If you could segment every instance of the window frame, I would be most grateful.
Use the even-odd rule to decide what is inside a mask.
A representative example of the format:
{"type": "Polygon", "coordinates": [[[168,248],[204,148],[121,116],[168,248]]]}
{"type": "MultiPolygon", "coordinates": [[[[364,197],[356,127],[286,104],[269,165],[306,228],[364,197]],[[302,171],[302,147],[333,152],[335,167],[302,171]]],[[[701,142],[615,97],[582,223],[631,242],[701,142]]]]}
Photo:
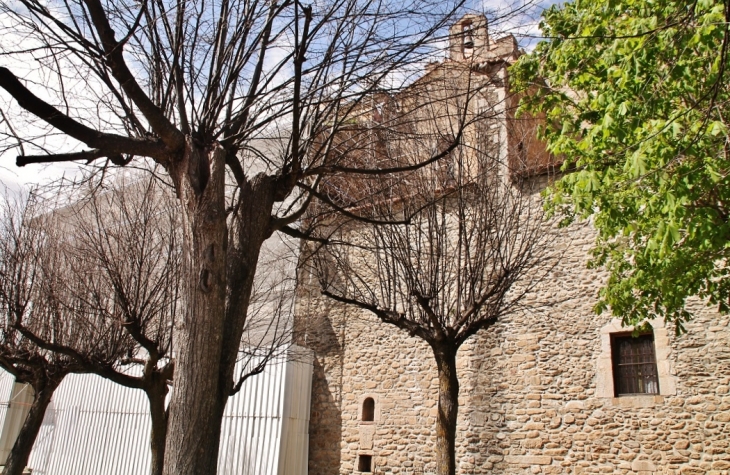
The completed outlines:
{"type": "Polygon", "coordinates": [[[652,330],[635,335],[631,332],[615,333],[610,334],[611,342],[612,376],[613,375],[614,397],[641,396],[655,396],[660,394],[660,386],[656,352],[655,338],[652,330]],[[623,345],[628,344],[632,347],[629,356],[621,351],[623,345]],[[638,391],[629,391],[628,386],[633,386],[638,391]]]}
{"type": "Polygon", "coordinates": [[[670,339],[670,331],[662,319],[655,319],[646,321],[652,328],[654,336],[654,345],[659,384],[659,395],[644,394],[635,396],[615,397],[611,339],[611,334],[624,334],[633,332],[634,326],[622,326],[622,319],[612,318],[605,322],[599,331],[600,342],[595,361],[595,397],[611,399],[611,404],[626,407],[652,407],[663,402],[665,396],[672,396],[677,394],[677,379],[672,356],[673,351],[670,339]]]}

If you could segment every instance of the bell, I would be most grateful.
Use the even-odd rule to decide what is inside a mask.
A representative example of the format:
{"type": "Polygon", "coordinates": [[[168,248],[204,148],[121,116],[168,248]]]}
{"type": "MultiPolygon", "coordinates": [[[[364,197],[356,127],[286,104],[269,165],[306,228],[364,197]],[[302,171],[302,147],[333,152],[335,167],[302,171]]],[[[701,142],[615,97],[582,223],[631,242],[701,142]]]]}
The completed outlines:
{"type": "Polygon", "coordinates": [[[471,25],[464,26],[463,37],[463,49],[474,49],[474,39],[472,30],[471,25]]]}

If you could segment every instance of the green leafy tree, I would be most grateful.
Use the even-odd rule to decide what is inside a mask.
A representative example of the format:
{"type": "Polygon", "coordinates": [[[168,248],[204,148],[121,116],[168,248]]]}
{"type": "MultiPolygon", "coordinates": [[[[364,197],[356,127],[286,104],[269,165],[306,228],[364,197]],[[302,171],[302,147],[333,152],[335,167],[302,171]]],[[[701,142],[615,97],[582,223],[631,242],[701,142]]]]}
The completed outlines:
{"type": "Polygon", "coordinates": [[[730,2],[707,0],[692,2],[673,0],[582,0],[545,10],[541,26],[546,39],[530,54],[522,57],[511,71],[517,90],[529,91],[520,108],[545,120],[541,131],[551,153],[563,158],[565,174],[547,194],[547,206],[571,220],[591,217],[598,231],[592,266],[605,266],[610,274],[595,310],[609,309],[630,325],[646,318],[661,317],[674,322],[679,332],[692,315],[684,308],[687,297],[698,296],[726,313],[730,310],[730,268],[726,265],[730,252],[730,163],[727,128],[729,91],[727,78],[730,2]]]}

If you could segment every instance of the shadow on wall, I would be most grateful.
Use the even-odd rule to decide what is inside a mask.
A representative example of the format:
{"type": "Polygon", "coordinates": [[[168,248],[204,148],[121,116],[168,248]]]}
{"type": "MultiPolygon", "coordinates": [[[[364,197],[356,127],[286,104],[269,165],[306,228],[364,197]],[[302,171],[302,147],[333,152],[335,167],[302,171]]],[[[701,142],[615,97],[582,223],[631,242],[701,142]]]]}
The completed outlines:
{"type": "Polygon", "coordinates": [[[463,475],[479,475],[499,473],[493,462],[503,455],[503,440],[509,430],[505,423],[505,409],[499,403],[505,384],[505,375],[499,368],[499,355],[492,350],[499,349],[504,338],[504,327],[499,324],[485,331],[480,331],[460,350],[465,363],[460,373],[461,387],[460,399],[464,404],[460,409],[460,429],[457,433],[458,474],[463,475]]]}
{"type": "MultiPolygon", "coordinates": [[[[338,475],[341,458],[340,444],[342,436],[342,416],[340,407],[341,395],[333,394],[330,390],[325,375],[331,371],[323,365],[322,358],[318,357],[314,359],[312,390],[312,404],[309,431],[310,440],[309,457],[309,473],[320,475],[338,475]]],[[[335,360],[341,358],[333,358],[329,361],[335,360]]]]}
{"type": "Polygon", "coordinates": [[[338,475],[341,459],[342,419],[341,405],[342,399],[341,387],[343,352],[342,344],[329,316],[315,311],[305,311],[306,315],[300,314],[296,321],[296,339],[314,352],[311,408],[309,428],[309,473],[319,475],[338,475]],[[331,387],[327,377],[336,379],[340,383],[331,387]]]}

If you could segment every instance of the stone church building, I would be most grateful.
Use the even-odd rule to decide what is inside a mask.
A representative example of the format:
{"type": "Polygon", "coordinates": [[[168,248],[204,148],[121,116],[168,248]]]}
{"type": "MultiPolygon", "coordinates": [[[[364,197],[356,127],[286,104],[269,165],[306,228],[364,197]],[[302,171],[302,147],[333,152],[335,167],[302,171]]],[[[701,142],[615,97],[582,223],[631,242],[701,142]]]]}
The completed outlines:
{"type": "MultiPolygon", "coordinates": [[[[553,230],[552,244],[562,257],[533,297],[534,308],[512,314],[468,340],[457,354],[460,388],[457,440],[457,474],[562,474],[601,473],[642,474],[730,474],[730,320],[697,301],[690,303],[695,319],[687,325],[688,334],[678,336],[661,321],[650,322],[654,330],[636,338],[611,315],[595,315],[592,309],[605,274],[586,268],[595,235],[589,222],[553,230]]],[[[338,304],[319,295],[315,285],[300,289],[295,323],[300,343],[315,353],[309,437],[309,474],[318,475],[373,473],[411,475],[433,473],[438,383],[433,355],[427,344],[359,309],[338,304]]],[[[425,75],[410,87],[413,92],[437,80],[463,89],[464,77],[490,85],[469,97],[475,109],[491,107],[486,129],[508,175],[542,179],[553,163],[534,138],[534,123],[513,118],[516,99],[510,95],[507,67],[520,55],[513,37],[490,39],[484,17],[466,16],[451,28],[449,58],[428,67],[425,75]]]]}

